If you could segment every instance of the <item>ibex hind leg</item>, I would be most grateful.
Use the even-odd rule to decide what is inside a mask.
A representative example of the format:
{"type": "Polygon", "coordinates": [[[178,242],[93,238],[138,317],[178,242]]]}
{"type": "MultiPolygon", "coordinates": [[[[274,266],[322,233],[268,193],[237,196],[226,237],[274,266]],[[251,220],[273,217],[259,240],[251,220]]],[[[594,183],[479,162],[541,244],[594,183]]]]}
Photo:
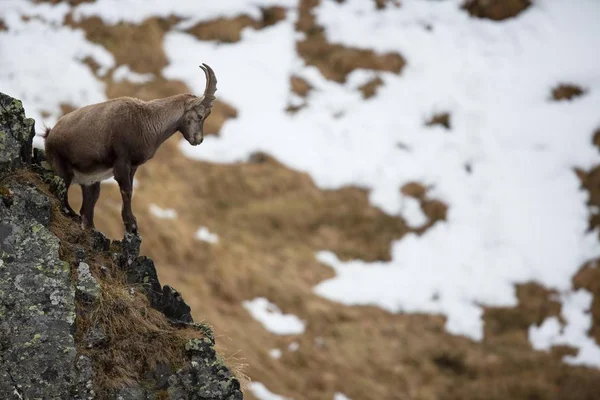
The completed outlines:
{"type": "Polygon", "coordinates": [[[115,164],[114,171],[114,179],[118,182],[122,199],[122,217],[125,227],[126,232],[137,234],[138,232],[137,220],[132,211],[132,207],[131,203],[132,199],[133,183],[133,177],[135,173],[135,168],[128,161],[120,160],[115,164]]]}
{"type": "Polygon", "coordinates": [[[78,214],[72,209],[69,203],[68,194],[69,189],[74,176],[73,168],[66,162],[61,159],[56,159],[54,163],[54,167],[58,175],[63,179],[65,187],[64,193],[57,194],[61,202],[62,209],[64,213],[68,216],[72,218],[78,218],[78,214]]]}

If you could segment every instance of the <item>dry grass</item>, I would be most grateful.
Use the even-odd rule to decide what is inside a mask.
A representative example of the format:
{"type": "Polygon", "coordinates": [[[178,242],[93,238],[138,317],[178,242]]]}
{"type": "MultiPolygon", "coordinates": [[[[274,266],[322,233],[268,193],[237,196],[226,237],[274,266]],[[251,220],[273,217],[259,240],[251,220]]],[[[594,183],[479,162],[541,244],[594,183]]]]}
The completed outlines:
{"type": "Polygon", "coordinates": [[[151,308],[146,295],[137,290],[133,291],[120,280],[109,280],[102,283],[102,294],[89,313],[81,312],[78,322],[78,332],[82,334],[91,329],[97,329],[107,336],[107,344],[88,349],[80,349],[81,353],[91,358],[96,372],[95,383],[98,387],[106,389],[123,387],[145,380],[158,366],[164,366],[172,371],[182,366],[186,359],[184,345],[187,340],[202,336],[199,331],[191,329],[179,329],[172,327],[163,314],[151,308]]]}
{"type": "Polygon", "coordinates": [[[552,99],[556,101],[571,100],[574,98],[579,97],[585,94],[585,90],[578,86],[573,84],[561,83],[552,89],[552,94],[551,92],[552,99]]]}
{"type": "Polygon", "coordinates": [[[84,3],[88,2],[89,3],[96,1],[94,0],[33,0],[34,3],[48,3],[53,4],[66,3],[72,6],[75,6],[84,3]]]}
{"type": "MultiPolygon", "coordinates": [[[[600,268],[598,268],[599,259],[594,259],[585,263],[573,278],[573,286],[577,289],[581,288],[587,290],[592,293],[593,299],[591,307],[592,323],[589,334],[595,338],[596,343],[600,344],[600,268]]],[[[588,227],[589,231],[600,228],[600,213],[597,211],[600,206],[600,165],[597,165],[589,171],[585,171],[581,169],[575,170],[581,182],[581,187],[588,192],[588,199],[587,203],[590,214],[589,218],[588,227]]],[[[592,134],[592,143],[600,150],[600,127],[592,134]]]]}
{"type": "Polygon", "coordinates": [[[528,347],[528,330],[531,325],[535,325],[540,326],[547,317],[557,317],[562,320],[561,314],[561,303],[552,298],[559,293],[549,290],[534,282],[529,283],[516,285],[516,294],[519,302],[516,307],[488,307],[484,309],[484,319],[485,323],[484,336],[486,341],[494,341],[510,339],[514,341],[520,341],[522,346],[528,347]]]}
{"type": "Polygon", "coordinates": [[[286,14],[285,8],[275,6],[262,9],[262,19],[256,20],[247,15],[242,15],[231,18],[219,18],[208,21],[201,22],[186,31],[201,40],[222,42],[223,43],[232,43],[240,41],[242,31],[247,28],[252,28],[258,30],[271,26],[284,19],[286,14]]]}
{"type": "Polygon", "coordinates": [[[470,15],[479,18],[485,18],[497,21],[499,21],[515,17],[532,5],[532,0],[468,0],[463,4],[462,8],[468,11],[470,15]]]}
{"type": "Polygon", "coordinates": [[[158,74],[168,64],[162,44],[165,32],[179,20],[175,16],[167,19],[159,18],[151,18],[138,25],[123,22],[113,26],[105,25],[101,19],[97,17],[86,18],[80,22],[76,22],[68,15],[66,22],[70,26],[83,29],[88,40],[103,46],[113,54],[118,65],[127,65],[134,71],[141,73],[151,73],[158,74]]]}
{"type": "Polygon", "coordinates": [[[308,95],[313,88],[306,80],[300,77],[294,75],[290,77],[290,84],[292,92],[304,98],[308,95]]]}
{"type": "Polygon", "coordinates": [[[433,115],[430,119],[425,122],[426,126],[434,126],[436,125],[441,126],[448,130],[452,129],[451,128],[451,118],[449,113],[447,112],[443,112],[445,113],[437,113],[433,115]]]}
{"type": "Polygon", "coordinates": [[[362,95],[364,99],[368,99],[372,97],[376,94],[378,89],[384,84],[383,80],[379,77],[375,77],[364,84],[362,85],[358,88],[362,95]]]}
{"type": "Polygon", "coordinates": [[[297,51],[307,64],[316,66],[326,78],[337,82],[344,83],[348,74],[357,69],[366,69],[391,72],[399,74],[406,63],[399,53],[390,53],[378,54],[371,50],[347,47],[342,45],[329,43],[326,39],[323,28],[317,24],[315,18],[312,14],[312,9],[319,4],[320,0],[301,0],[299,7],[300,16],[296,25],[297,30],[305,33],[306,38],[297,43],[297,51]]]}

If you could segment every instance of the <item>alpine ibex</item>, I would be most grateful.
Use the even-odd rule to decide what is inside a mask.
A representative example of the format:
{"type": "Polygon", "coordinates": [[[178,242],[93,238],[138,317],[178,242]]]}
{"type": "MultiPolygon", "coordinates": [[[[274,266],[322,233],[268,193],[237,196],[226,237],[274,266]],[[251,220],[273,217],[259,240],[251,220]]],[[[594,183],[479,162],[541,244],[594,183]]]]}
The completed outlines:
{"type": "Polygon", "coordinates": [[[64,212],[71,216],[77,216],[70,206],[67,191],[72,182],[79,184],[82,189],[81,223],[83,228],[94,228],[94,209],[100,193],[100,181],[114,177],[119,186],[122,199],[122,218],[127,232],[137,233],[137,221],[132,211],[131,205],[134,175],[138,167],[153,157],[160,145],[177,131],[181,132],[186,140],[195,147],[203,142],[203,122],[210,115],[212,104],[215,99],[217,79],[212,69],[206,63],[200,66],[206,76],[206,87],[202,97],[184,94],[148,101],[127,97],[116,98],[108,101],[83,107],[61,117],[53,128],[45,128],[45,153],[48,161],[59,176],[64,180],[67,190],[61,200],[64,212]]]}

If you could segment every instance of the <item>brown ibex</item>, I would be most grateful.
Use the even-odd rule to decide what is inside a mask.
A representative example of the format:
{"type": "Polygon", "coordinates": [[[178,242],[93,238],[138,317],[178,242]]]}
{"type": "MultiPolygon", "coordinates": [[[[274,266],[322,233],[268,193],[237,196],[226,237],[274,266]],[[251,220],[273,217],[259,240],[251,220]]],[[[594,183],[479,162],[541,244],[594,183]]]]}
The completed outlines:
{"type": "Polygon", "coordinates": [[[108,101],[83,107],[61,117],[53,128],[47,128],[45,132],[45,153],[48,161],[56,172],[64,181],[67,189],[61,201],[64,212],[71,216],[77,216],[70,206],[67,191],[72,182],[79,184],[82,189],[81,223],[83,228],[94,228],[94,209],[100,193],[100,181],[114,177],[119,186],[122,199],[122,218],[127,232],[137,233],[137,222],[131,207],[134,175],[138,167],[153,157],[160,145],[177,131],[181,132],[186,140],[195,146],[203,142],[203,122],[210,115],[212,104],[215,98],[217,79],[212,69],[206,63],[200,66],[206,76],[206,87],[202,97],[184,94],[148,101],[127,97],[116,98],[108,101]]]}

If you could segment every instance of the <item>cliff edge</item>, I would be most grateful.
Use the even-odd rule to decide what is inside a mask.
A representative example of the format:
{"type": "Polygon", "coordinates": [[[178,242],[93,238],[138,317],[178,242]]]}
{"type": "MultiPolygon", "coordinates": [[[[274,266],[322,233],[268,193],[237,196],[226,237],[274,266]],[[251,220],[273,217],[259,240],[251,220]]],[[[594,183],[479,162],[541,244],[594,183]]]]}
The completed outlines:
{"type": "Polygon", "coordinates": [[[239,381],[216,353],[210,326],[193,322],[189,307],[175,289],[160,284],[152,260],[139,255],[141,237],[128,234],[120,241],[110,241],[99,232],[82,231],[78,221],[61,213],[57,198],[65,189],[61,181],[49,168],[41,152],[32,149],[34,121],[26,117],[21,101],[0,92],[0,399],[160,399],[237,400],[243,398],[239,381]]]}

